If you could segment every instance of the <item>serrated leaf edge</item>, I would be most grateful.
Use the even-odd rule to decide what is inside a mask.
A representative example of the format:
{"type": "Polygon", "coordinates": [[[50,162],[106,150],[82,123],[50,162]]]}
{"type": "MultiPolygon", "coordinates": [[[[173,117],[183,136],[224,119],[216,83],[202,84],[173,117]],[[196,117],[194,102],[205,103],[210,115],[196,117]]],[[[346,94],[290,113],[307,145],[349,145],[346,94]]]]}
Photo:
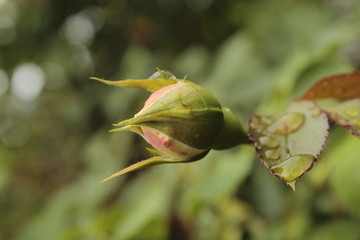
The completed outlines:
{"type": "MultiPolygon", "coordinates": [[[[327,142],[329,134],[330,134],[329,129],[329,121],[330,119],[326,111],[323,110],[316,102],[309,100],[301,100],[299,99],[294,102],[299,102],[304,101],[312,103],[316,107],[322,112],[319,114],[323,114],[327,120],[327,125],[325,139],[324,143],[322,144],[318,153],[314,155],[314,160],[307,170],[304,171],[301,175],[297,177],[297,178],[293,180],[296,181],[300,178],[306,173],[312,169],[314,165],[318,160],[319,155],[322,153],[327,142]]],[[[255,149],[255,154],[259,157],[261,164],[265,166],[272,174],[272,175],[285,182],[281,177],[274,174],[274,173],[268,165],[261,155],[259,150],[257,147],[259,143],[256,142],[255,137],[252,136],[251,133],[250,129],[252,129],[250,124],[252,119],[255,117],[262,117],[259,115],[255,114],[251,116],[250,117],[247,123],[249,131],[248,132],[248,137],[255,149]]],[[[267,116],[269,115],[265,115],[263,116],[267,116]]]]}

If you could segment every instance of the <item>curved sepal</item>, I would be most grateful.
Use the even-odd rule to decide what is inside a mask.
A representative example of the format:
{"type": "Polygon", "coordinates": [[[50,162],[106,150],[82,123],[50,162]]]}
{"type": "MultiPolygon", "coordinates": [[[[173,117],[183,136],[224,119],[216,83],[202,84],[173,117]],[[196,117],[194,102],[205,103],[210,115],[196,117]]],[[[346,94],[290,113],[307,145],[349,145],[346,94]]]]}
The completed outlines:
{"type": "Polygon", "coordinates": [[[154,92],[166,86],[171,85],[183,80],[177,79],[164,79],[160,78],[148,79],[131,79],[127,80],[111,81],[98,78],[94,77],[89,78],[95,80],[96,80],[112,86],[121,87],[128,87],[141,88],[151,92],[154,92]]]}
{"type": "Polygon", "coordinates": [[[156,69],[158,70],[149,77],[150,78],[144,79],[132,79],[115,81],[111,81],[98,78],[94,77],[89,78],[95,80],[96,80],[112,86],[123,87],[128,87],[141,88],[151,92],[154,92],[164,87],[181,82],[188,82],[184,79],[177,79],[174,74],[168,71],[164,70],[156,69]]]}
{"type": "Polygon", "coordinates": [[[138,162],[111,175],[107,178],[99,182],[101,183],[105,182],[114,178],[125,174],[128,173],[142,169],[146,167],[160,164],[165,163],[173,163],[180,162],[182,161],[177,161],[173,159],[164,157],[162,156],[157,156],[138,162]]]}

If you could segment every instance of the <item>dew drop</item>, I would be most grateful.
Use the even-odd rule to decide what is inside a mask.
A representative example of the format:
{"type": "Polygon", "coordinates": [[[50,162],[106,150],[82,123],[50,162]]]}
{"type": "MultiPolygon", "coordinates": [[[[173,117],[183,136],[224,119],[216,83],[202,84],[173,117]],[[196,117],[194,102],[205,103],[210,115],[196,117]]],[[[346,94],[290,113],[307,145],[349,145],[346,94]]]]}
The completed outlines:
{"type": "Polygon", "coordinates": [[[256,127],[256,131],[258,132],[258,134],[264,135],[263,131],[264,133],[264,128],[262,125],[257,128],[256,127]]]}
{"type": "Polygon", "coordinates": [[[280,178],[286,182],[288,183],[294,181],[301,176],[308,170],[310,169],[315,159],[316,158],[312,155],[306,154],[299,154],[291,157],[287,159],[281,163],[274,166],[271,169],[274,175],[280,178]]]}
{"type": "Polygon", "coordinates": [[[158,70],[158,71],[154,73],[149,77],[147,78],[150,79],[176,79],[176,76],[170,72],[165,70],[158,70]]]}
{"type": "Polygon", "coordinates": [[[269,136],[262,136],[264,137],[260,137],[259,140],[260,144],[266,147],[270,148],[274,148],[279,146],[279,142],[274,138],[269,136]]]}
{"type": "Polygon", "coordinates": [[[275,160],[279,159],[280,155],[279,150],[277,149],[271,149],[273,150],[269,150],[265,151],[265,156],[266,158],[271,160],[275,160]]]}
{"type": "Polygon", "coordinates": [[[348,121],[342,118],[338,118],[337,121],[338,124],[342,126],[348,125],[348,121]]]}
{"type": "Polygon", "coordinates": [[[360,120],[358,119],[355,121],[355,125],[358,127],[360,127],[360,120]]]}
{"type": "Polygon", "coordinates": [[[260,144],[256,143],[254,145],[256,149],[261,150],[262,148],[262,146],[260,144]]]}
{"type": "Polygon", "coordinates": [[[355,118],[359,115],[359,111],[357,109],[353,108],[354,109],[349,109],[345,112],[347,116],[349,116],[351,118],[355,118]]]}
{"type": "Polygon", "coordinates": [[[272,121],[270,117],[262,117],[261,119],[261,123],[268,125],[272,123],[272,121]]]}
{"type": "Polygon", "coordinates": [[[255,116],[250,120],[250,127],[253,129],[258,129],[260,126],[260,122],[259,117],[255,116]]]}
{"type": "Polygon", "coordinates": [[[286,135],[293,132],[297,130],[301,127],[304,122],[305,118],[303,114],[294,112],[289,112],[291,113],[287,113],[282,116],[275,122],[271,125],[269,126],[268,131],[277,134],[282,135],[286,135]]]}
{"type": "Polygon", "coordinates": [[[308,106],[310,110],[312,110],[316,108],[316,104],[313,102],[309,102],[309,105],[308,106]]]}
{"type": "Polygon", "coordinates": [[[319,117],[321,113],[321,110],[319,109],[314,109],[312,113],[311,114],[312,117],[319,117]]]}

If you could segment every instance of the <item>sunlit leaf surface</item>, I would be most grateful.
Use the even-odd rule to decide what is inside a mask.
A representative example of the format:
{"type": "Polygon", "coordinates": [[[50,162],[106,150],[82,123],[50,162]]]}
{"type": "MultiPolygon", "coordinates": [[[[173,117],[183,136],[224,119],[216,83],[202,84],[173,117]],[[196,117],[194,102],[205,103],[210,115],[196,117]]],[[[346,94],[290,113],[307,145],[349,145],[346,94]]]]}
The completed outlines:
{"type": "Polygon", "coordinates": [[[254,143],[257,152],[261,159],[261,161],[273,174],[281,179],[294,188],[295,181],[311,168],[317,158],[317,156],[322,150],[328,134],[328,120],[326,116],[314,102],[308,101],[294,102],[283,114],[272,116],[259,116],[255,115],[250,118],[249,123],[249,134],[254,143]]]}
{"type": "Polygon", "coordinates": [[[355,136],[360,137],[360,99],[355,99],[351,100],[336,104],[324,107],[323,106],[323,110],[327,112],[330,119],[336,123],[337,124],[343,127],[355,136]]]}

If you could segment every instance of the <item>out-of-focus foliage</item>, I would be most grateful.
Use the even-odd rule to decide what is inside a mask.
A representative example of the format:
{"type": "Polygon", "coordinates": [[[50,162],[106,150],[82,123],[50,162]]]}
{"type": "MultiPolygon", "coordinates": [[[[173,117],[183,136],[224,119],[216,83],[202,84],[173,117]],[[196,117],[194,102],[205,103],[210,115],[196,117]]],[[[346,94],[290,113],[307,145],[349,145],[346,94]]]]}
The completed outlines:
{"type": "Polygon", "coordinates": [[[252,147],[244,146],[225,151],[214,151],[201,161],[184,165],[158,166],[102,184],[96,182],[111,173],[132,163],[146,158],[143,140],[131,133],[107,133],[113,123],[130,117],[140,109],[146,96],[146,92],[110,88],[87,78],[95,76],[111,79],[142,78],[153,73],[156,67],[170,70],[180,77],[187,75],[189,79],[211,90],[225,106],[231,107],[244,123],[252,113],[272,114],[283,108],[316,80],[323,76],[360,69],[360,2],[356,0],[259,0],[253,1],[239,0],[169,0],[49,1],[39,0],[25,1],[0,0],[0,239],[40,240],[45,239],[172,239],[277,239],[359,239],[360,209],[360,183],[359,140],[334,125],[326,148],[311,173],[307,173],[298,185],[295,193],[272,176],[259,162],[252,147]]]}

